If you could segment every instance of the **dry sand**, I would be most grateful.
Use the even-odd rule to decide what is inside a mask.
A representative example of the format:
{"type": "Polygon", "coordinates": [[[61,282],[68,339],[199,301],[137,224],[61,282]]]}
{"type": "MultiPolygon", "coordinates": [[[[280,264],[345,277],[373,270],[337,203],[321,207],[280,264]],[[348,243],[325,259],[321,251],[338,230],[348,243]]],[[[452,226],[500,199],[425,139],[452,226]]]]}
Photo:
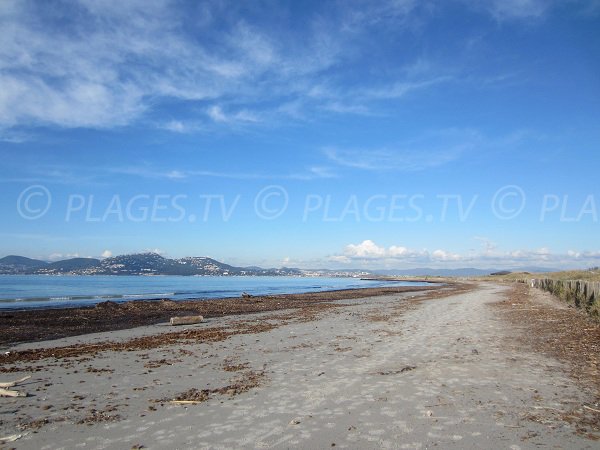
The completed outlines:
{"type": "Polygon", "coordinates": [[[20,433],[22,438],[5,446],[25,449],[88,448],[326,448],[513,448],[597,448],[599,444],[556,413],[587,402],[593,393],[570,377],[568,365],[513,339],[524,331],[505,318],[501,308],[492,306],[504,300],[511,287],[482,283],[476,289],[444,297],[420,301],[427,293],[402,293],[313,305],[303,309],[218,318],[173,332],[172,326],[156,325],[12,347],[11,352],[38,349],[21,358],[8,356],[0,370],[2,381],[32,375],[20,388],[29,392],[29,398],[0,399],[0,437],[20,433]],[[173,398],[198,403],[172,403],[173,398]]]}

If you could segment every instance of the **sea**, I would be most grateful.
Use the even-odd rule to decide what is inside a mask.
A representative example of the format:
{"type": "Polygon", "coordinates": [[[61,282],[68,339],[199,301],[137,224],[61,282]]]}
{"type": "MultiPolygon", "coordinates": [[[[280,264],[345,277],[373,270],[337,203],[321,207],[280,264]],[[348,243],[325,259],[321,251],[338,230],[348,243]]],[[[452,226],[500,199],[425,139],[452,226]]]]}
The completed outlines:
{"type": "Polygon", "coordinates": [[[179,276],[60,276],[38,275],[0,275],[0,310],[16,310],[40,308],[63,308],[81,306],[90,306],[105,301],[122,302],[143,299],[151,300],[164,299],[178,300],[240,297],[243,292],[253,295],[271,295],[391,286],[426,286],[427,282],[395,282],[354,278],[302,277],[268,277],[179,276]]]}

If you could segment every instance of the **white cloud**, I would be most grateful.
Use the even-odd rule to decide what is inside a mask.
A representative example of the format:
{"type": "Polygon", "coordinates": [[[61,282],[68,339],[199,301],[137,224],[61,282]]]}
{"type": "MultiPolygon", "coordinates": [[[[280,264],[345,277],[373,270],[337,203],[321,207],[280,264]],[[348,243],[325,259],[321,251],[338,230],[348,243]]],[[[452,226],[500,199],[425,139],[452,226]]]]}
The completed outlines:
{"type": "Polygon", "coordinates": [[[387,249],[378,245],[371,240],[365,240],[358,244],[350,244],[345,247],[343,255],[334,255],[333,258],[334,262],[339,257],[345,258],[346,261],[359,260],[365,260],[408,259],[412,259],[428,257],[429,253],[425,250],[422,251],[412,250],[402,246],[392,246],[387,249]]]}
{"type": "Polygon", "coordinates": [[[377,246],[372,240],[366,240],[361,243],[354,245],[355,244],[350,244],[346,247],[345,252],[345,256],[352,258],[354,257],[363,258],[382,257],[386,255],[386,251],[385,248],[377,246]]]}
{"type": "Polygon", "coordinates": [[[347,264],[353,261],[350,257],[343,255],[333,255],[328,258],[330,262],[346,264],[347,264]]]}
{"type": "Polygon", "coordinates": [[[48,256],[48,260],[53,261],[58,261],[73,258],[77,258],[81,256],[77,253],[69,253],[65,254],[61,253],[53,253],[48,256]]]}
{"type": "Polygon", "coordinates": [[[462,259],[461,255],[454,253],[449,252],[444,250],[439,249],[434,251],[431,255],[431,256],[433,260],[448,261],[459,261],[462,259]]]}
{"type": "Polygon", "coordinates": [[[409,254],[409,249],[405,247],[401,246],[391,246],[388,251],[389,256],[394,257],[401,257],[406,255],[409,254]]]}
{"type": "Polygon", "coordinates": [[[505,251],[497,250],[497,246],[486,238],[477,237],[476,239],[482,242],[482,249],[478,251],[471,251],[464,253],[453,252],[445,249],[437,249],[431,252],[426,249],[417,250],[402,246],[383,247],[370,240],[365,240],[358,244],[350,244],[345,247],[342,254],[333,255],[328,258],[330,262],[351,266],[355,265],[360,267],[373,268],[401,268],[425,265],[432,267],[454,267],[511,268],[529,266],[556,268],[570,268],[575,267],[582,268],[599,265],[600,261],[600,251],[576,251],[570,250],[565,253],[554,253],[548,248],[544,247],[532,250],[524,249],[505,251]]]}
{"type": "Polygon", "coordinates": [[[102,258],[109,258],[113,256],[113,255],[112,251],[108,250],[104,250],[102,254],[101,255],[102,258]]]}
{"type": "Polygon", "coordinates": [[[567,254],[571,257],[572,257],[576,259],[600,259],[600,251],[577,251],[569,250],[567,254]]]}

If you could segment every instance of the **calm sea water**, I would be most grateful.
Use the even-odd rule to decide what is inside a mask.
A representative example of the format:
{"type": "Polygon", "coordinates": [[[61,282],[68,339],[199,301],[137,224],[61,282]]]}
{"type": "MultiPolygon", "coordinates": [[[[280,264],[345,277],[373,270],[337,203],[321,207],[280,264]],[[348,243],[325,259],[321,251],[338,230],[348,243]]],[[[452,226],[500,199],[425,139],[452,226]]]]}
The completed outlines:
{"type": "Polygon", "coordinates": [[[0,275],[0,309],[57,308],[90,305],[109,300],[118,302],[139,299],[159,299],[166,298],[174,300],[239,297],[243,291],[255,295],[261,295],[308,292],[399,285],[427,285],[427,283],[405,282],[389,282],[362,280],[354,278],[327,278],[273,277],[198,277],[164,276],[147,277],[139,276],[36,276],[0,275]]]}

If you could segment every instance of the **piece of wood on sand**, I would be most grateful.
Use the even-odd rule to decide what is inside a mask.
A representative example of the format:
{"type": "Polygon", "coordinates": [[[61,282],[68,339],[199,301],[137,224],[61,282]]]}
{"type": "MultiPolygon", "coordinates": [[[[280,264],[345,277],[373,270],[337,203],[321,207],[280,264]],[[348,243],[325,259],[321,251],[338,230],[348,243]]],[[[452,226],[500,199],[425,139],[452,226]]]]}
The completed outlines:
{"type": "Polygon", "coordinates": [[[199,315],[194,316],[171,317],[170,321],[170,325],[174,326],[177,325],[188,325],[195,324],[203,322],[203,316],[199,315]]]}
{"type": "Polygon", "coordinates": [[[0,388],[6,388],[16,386],[16,385],[25,381],[31,378],[31,376],[26,376],[20,379],[8,382],[0,382],[0,388]]]}
{"type": "Polygon", "coordinates": [[[190,404],[197,404],[202,403],[205,401],[203,400],[171,400],[170,403],[175,404],[183,404],[181,405],[190,404]]]}
{"type": "Polygon", "coordinates": [[[2,388],[0,388],[0,397],[25,397],[28,395],[24,392],[14,390],[10,390],[2,388]]]}
{"type": "Polygon", "coordinates": [[[4,444],[6,443],[13,442],[19,439],[24,435],[21,434],[16,434],[12,435],[3,437],[0,437],[0,444],[4,444]]]}
{"type": "Polygon", "coordinates": [[[26,376],[17,380],[6,382],[0,382],[0,397],[26,397],[27,393],[15,390],[5,389],[11,387],[12,387],[27,380],[32,377],[26,376]]]}

